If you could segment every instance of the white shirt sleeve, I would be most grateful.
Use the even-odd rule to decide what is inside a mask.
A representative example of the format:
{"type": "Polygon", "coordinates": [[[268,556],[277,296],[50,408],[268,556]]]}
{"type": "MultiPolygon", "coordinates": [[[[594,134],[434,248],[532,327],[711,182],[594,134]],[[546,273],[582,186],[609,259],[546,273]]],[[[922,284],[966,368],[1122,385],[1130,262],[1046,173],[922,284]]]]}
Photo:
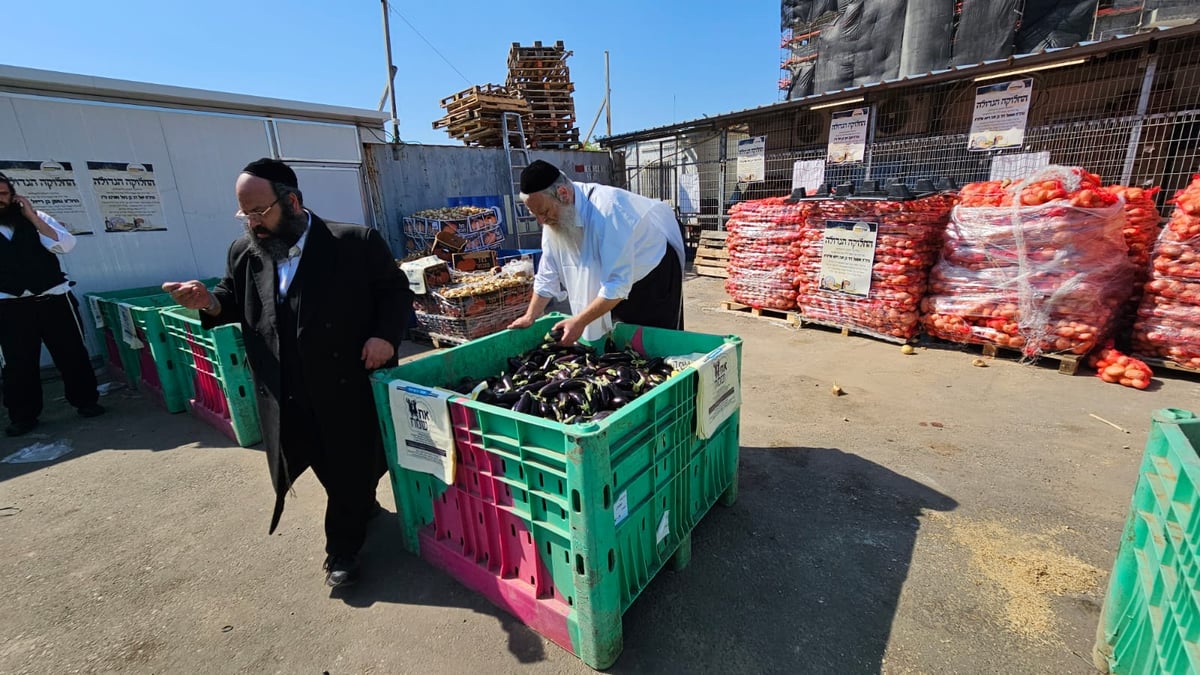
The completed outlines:
{"type": "Polygon", "coordinates": [[[57,221],[51,216],[45,212],[37,211],[37,215],[58,234],[58,242],[52,239],[39,232],[39,237],[42,244],[49,251],[56,254],[68,254],[76,245],[77,241],[75,236],[69,232],[57,221]]]}

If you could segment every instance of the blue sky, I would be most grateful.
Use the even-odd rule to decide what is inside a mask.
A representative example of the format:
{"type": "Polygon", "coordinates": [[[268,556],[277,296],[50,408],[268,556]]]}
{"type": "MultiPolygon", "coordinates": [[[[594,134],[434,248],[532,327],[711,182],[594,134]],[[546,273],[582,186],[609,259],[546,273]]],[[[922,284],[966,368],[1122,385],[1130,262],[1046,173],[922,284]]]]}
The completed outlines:
{"type": "MultiPolygon", "coordinates": [[[[513,42],[551,44],[560,39],[574,54],[568,61],[575,84],[576,122],[584,136],[604,97],[604,50],[610,50],[614,133],[622,133],[778,101],[780,3],[659,2],[620,0],[601,3],[408,2],[394,1],[391,25],[401,139],[409,142],[458,144],[430,124],[443,114],[438,101],[473,84],[504,83],[508,50],[513,42]],[[465,76],[466,80],[440,58],[399,16],[403,16],[465,76]]],[[[377,0],[291,0],[276,2],[216,0],[185,2],[178,0],[6,2],[1,20],[6,36],[0,43],[0,63],[107,77],[375,109],[386,81],[381,5],[377,0]]],[[[603,117],[594,135],[604,134],[603,117]]]]}

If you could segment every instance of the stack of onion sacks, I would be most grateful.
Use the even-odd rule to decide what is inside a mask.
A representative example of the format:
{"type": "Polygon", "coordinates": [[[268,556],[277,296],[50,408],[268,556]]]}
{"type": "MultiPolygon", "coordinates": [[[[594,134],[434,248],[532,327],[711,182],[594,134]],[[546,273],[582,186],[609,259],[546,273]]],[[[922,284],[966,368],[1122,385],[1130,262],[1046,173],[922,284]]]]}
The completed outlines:
{"type": "Polygon", "coordinates": [[[1175,209],[1167,226],[1160,235],[1152,261],[1152,271],[1135,321],[1132,340],[1133,353],[1143,357],[1160,358],[1175,362],[1186,368],[1200,369],[1200,176],[1196,176],[1190,185],[1178,193],[1174,199],[1175,209]]]}
{"type": "Polygon", "coordinates": [[[1051,166],[1020,182],[993,181],[965,186],[947,231],[941,259],[930,274],[930,291],[922,305],[924,327],[931,335],[956,342],[985,343],[1016,349],[1031,357],[1043,353],[1086,354],[1111,332],[1115,318],[1130,292],[1132,271],[1123,234],[1124,213],[1118,196],[1101,189],[1098,176],[1082,169],[1051,166]]]}
{"type": "Polygon", "coordinates": [[[736,301],[753,307],[781,310],[790,310],[796,307],[796,294],[792,282],[795,271],[794,260],[791,254],[791,245],[802,238],[807,216],[812,207],[804,203],[788,203],[785,198],[768,198],[759,200],[740,202],[731,209],[731,217],[727,225],[728,233],[727,244],[730,256],[727,268],[729,276],[725,283],[726,292],[736,301]]]}

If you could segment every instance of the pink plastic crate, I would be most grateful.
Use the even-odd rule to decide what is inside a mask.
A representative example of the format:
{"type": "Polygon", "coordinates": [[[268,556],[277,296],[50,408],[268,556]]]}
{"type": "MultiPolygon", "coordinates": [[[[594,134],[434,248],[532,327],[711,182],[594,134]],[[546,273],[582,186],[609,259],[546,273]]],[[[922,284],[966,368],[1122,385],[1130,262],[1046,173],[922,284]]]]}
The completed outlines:
{"type": "Polygon", "coordinates": [[[455,483],[433,501],[434,521],[420,532],[422,557],[516,617],[524,623],[568,651],[574,653],[568,627],[568,616],[572,610],[571,602],[559,593],[523,517],[514,511],[513,490],[503,478],[506,471],[524,471],[488,453],[476,443],[469,431],[472,412],[460,405],[450,404],[458,453],[455,483]]]}

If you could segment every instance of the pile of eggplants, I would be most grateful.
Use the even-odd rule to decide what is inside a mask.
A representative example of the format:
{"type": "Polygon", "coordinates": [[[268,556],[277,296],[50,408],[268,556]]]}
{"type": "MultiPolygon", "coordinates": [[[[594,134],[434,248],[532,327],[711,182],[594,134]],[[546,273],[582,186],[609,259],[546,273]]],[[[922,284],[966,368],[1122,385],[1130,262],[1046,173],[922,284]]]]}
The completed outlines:
{"type": "Polygon", "coordinates": [[[555,335],[549,334],[543,343],[519,356],[509,357],[507,370],[484,381],[465,379],[454,389],[462,393],[475,392],[475,400],[566,424],[601,420],[663,382],[673,374],[673,368],[658,357],[648,358],[630,349],[618,351],[609,339],[604,355],[585,345],[564,346],[558,343],[555,335]]]}

